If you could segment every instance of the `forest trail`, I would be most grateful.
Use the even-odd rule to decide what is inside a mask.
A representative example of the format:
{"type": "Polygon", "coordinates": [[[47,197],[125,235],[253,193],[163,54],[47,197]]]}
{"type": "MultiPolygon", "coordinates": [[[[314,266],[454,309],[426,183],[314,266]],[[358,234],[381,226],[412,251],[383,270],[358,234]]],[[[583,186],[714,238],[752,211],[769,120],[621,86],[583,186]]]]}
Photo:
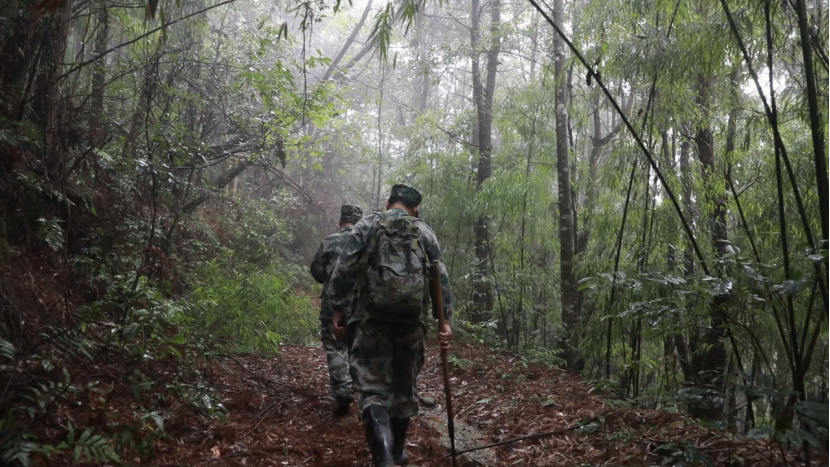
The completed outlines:
{"type": "MultiPolygon", "coordinates": [[[[731,438],[728,434],[700,426],[681,414],[635,408],[612,408],[580,377],[538,364],[524,364],[518,356],[501,353],[477,345],[455,344],[451,379],[453,386],[460,449],[535,433],[560,430],[587,422],[583,427],[540,439],[510,444],[460,457],[460,465],[528,465],[561,466],[590,465],[683,465],[750,466],[799,465],[792,455],[782,464],[777,446],[764,441],[731,438]]],[[[226,421],[178,412],[171,415],[165,425],[169,436],[166,441],[157,441],[157,457],[146,465],[261,466],[370,466],[362,428],[354,409],[343,419],[334,419],[329,412],[325,353],[318,347],[282,347],[282,354],[268,357],[250,355],[224,356],[209,366],[208,378],[223,397],[223,404],[231,411],[226,421]]],[[[421,396],[435,397],[437,404],[432,408],[422,407],[422,415],[413,421],[408,444],[413,466],[450,466],[446,448],[445,419],[437,343],[431,341],[419,385],[421,396]]],[[[812,465],[827,465],[827,453],[817,453],[812,465]]]]}
{"type": "MultiPolygon", "coordinates": [[[[465,463],[493,466],[693,466],[726,467],[828,465],[830,198],[827,143],[830,71],[828,0],[764,1],[524,1],[0,0],[0,467],[85,466],[369,466],[369,455],[356,412],[336,421],[330,414],[325,358],[319,340],[319,287],[308,268],[324,237],[337,232],[343,203],[381,210],[402,181],[421,192],[418,216],[432,229],[447,266],[457,339],[450,360],[459,448],[504,443],[464,456],[465,463]],[[717,430],[692,419],[747,420],[753,439],[717,430]],[[520,442],[510,441],[540,431],[553,433],[520,442]],[[560,365],[570,372],[530,363],[529,359],[560,365]]],[[[412,423],[410,456],[417,467],[449,466],[440,365],[433,340],[419,385],[437,402],[412,423]]]]}

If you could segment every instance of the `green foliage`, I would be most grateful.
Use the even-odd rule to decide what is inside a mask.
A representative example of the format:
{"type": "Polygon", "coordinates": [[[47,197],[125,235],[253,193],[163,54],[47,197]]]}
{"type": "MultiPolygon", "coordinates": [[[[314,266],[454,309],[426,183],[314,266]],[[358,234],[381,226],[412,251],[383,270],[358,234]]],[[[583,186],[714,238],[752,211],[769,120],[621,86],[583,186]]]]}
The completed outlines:
{"type": "Polygon", "coordinates": [[[450,354],[447,359],[449,363],[453,365],[456,369],[465,370],[472,363],[469,359],[460,358],[452,354],[450,354]]]}
{"type": "MultiPolygon", "coordinates": [[[[0,446],[0,459],[6,465],[14,465],[14,463],[27,467],[31,465],[31,454],[38,454],[48,459],[55,455],[65,452],[72,453],[72,457],[75,463],[79,463],[83,461],[101,464],[108,462],[121,463],[120,459],[115,449],[115,442],[106,436],[97,434],[91,429],[86,429],[78,436],[74,425],[70,420],[66,428],[67,432],[65,439],[56,445],[42,444],[27,440],[34,438],[31,435],[16,439],[11,439],[0,446]]],[[[0,431],[8,424],[11,428],[11,420],[9,416],[0,424],[0,431]]]]}
{"type": "Polygon", "coordinates": [[[390,2],[376,15],[375,23],[370,34],[370,39],[378,44],[381,60],[386,60],[391,39],[392,33],[392,25],[394,21],[394,4],[390,2]]]}
{"type": "Polygon", "coordinates": [[[683,405],[693,411],[702,412],[700,411],[712,410],[723,405],[724,401],[724,395],[718,388],[713,386],[705,387],[692,386],[681,390],[677,393],[677,400],[683,405]]]}
{"type": "Polygon", "coordinates": [[[602,427],[603,423],[601,422],[593,422],[580,426],[578,431],[581,436],[587,436],[595,432],[602,427]]]}
{"type": "Polygon", "coordinates": [[[503,343],[497,334],[498,322],[494,319],[483,321],[484,322],[475,323],[463,320],[457,320],[456,322],[461,325],[464,332],[469,333],[469,337],[480,344],[487,345],[497,346],[503,343]]]}
{"type": "Polygon", "coordinates": [[[824,403],[809,401],[799,401],[796,405],[796,412],[800,419],[811,427],[820,431],[825,436],[827,436],[828,428],[828,416],[830,416],[830,407],[828,407],[828,403],[824,403]]]}
{"type": "MultiPolygon", "coordinates": [[[[154,404],[175,396],[205,416],[226,417],[217,392],[193,370],[195,356],[230,350],[276,352],[280,344],[315,342],[319,322],[304,280],[309,257],[322,236],[331,231],[341,201],[379,209],[387,182],[406,181],[424,190],[421,215],[436,230],[451,277],[458,333],[485,345],[510,348],[532,362],[563,364],[559,203],[550,29],[528,6],[502,4],[493,117],[492,174],[479,183],[478,119],[468,84],[472,48],[469,4],[415,0],[380,2],[370,23],[354,30],[355,45],[346,45],[358,10],[337,2],[237,2],[204,12],[200,1],[158,6],[163,28],[149,34],[144,13],[128,5],[108,4],[109,26],[104,59],[83,66],[102,30],[97,2],[74,4],[68,27],[47,27],[52,15],[27,25],[19,14],[0,14],[0,23],[10,32],[66,31],[66,36],[43,42],[68,44],[62,58],[46,54],[29,64],[31,49],[3,57],[17,70],[0,83],[0,102],[10,116],[0,118],[0,193],[0,266],[13,268],[0,285],[12,311],[0,331],[1,371],[13,376],[3,410],[2,443],[2,463],[27,463],[33,455],[70,449],[79,462],[113,462],[95,428],[68,426],[72,434],[62,445],[45,445],[23,428],[99,390],[73,381],[69,368],[92,367],[105,351],[129,362],[122,376],[135,400],[134,426],[114,427],[116,450],[137,450],[145,461],[153,457],[155,441],[165,437],[164,415],[154,404]],[[479,218],[487,226],[488,267],[481,269],[473,233],[479,218]],[[473,307],[476,282],[494,290],[494,309],[481,311],[473,307]],[[39,84],[55,62],[65,72],[55,89],[39,84]],[[170,364],[172,376],[160,386],[149,362],[170,364]],[[103,105],[97,130],[90,119],[98,96],[103,105]],[[104,69],[103,90],[97,96],[96,71],[104,69]],[[168,18],[190,17],[167,28],[168,18]],[[391,49],[396,67],[385,66],[391,49]]],[[[666,192],[596,85],[584,84],[576,58],[567,59],[569,161],[577,245],[584,241],[574,261],[580,289],[579,351],[585,358],[584,376],[601,379],[595,387],[624,399],[609,405],[712,409],[736,399],[736,409],[754,403],[759,435],[788,445],[826,443],[826,406],[796,402],[794,414],[812,430],[771,429],[800,377],[805,396],[826,395],[827,323],[820,284],[828,254],[806,240],[805,226],[818,237],[820,215],[801,56],[792,8],[772,9],[774,76],[781,134],[789,152],[794,179],[784,179],[785,228],[779,226],[773,142],[761,105],[718,2],[565,1],[568,36],[594,66],[650,149],[692,228],[703,258],[695,258],[666,192]],[[717,384],[698,385],[696,367],[717,346],[725,350],[717,384]],[[699,158],[699,130],[713,134],[715,161],[710,168],[699,158]],[[795,184],[805,205],[806,226],[795,208],[795,184]],[[631,168],[635,174],[630,200],[626,195],[631,168]],[[788,260],[781,255],[784,234],[790,247],[788,260]],[[726,239],[714,238],[722,225],[726,239]]],[[[733,14],[758,72],[767,73],[763,4],[736,0],[733,14]]],[[[687,445],[666,445],[658,449],[668,464],[707,464],[687,445]]],[[[817,63],[820,107],[827,108],[826,68],[817,63]]],[[[488,43],[489,4],[481,12],[480,44],[488,43]]],[[[827,31],[827,14],[816,15],[812,29],[827,31]]],[[[826,50],[826,33],[815,38],[816,56],[826,50]]]]}
{"type": "Polygon", "coordinates": [[[534,362],[541,363],[545,365],[558,367],[563,365],[566,361],[562,358],[563,350],[558,348],[546,349],[536,346],[526,349],[525,355],[529,361],[534,362]]]}
{"type": "Polygon", "coordinates": [[[748,439],[758,439],[773,440],[784,446],[791,447],[799,447],[806,444],[814,448],[822,449],[823,445],[813,434],[806,430],[798,428],[792,429],[786,429],[778,430],[770,426],[751,429],[747,435],[748,439]]]}
{"type": "Polygon", "coordinates": [[[660,445],[655,448],[655,452],[659,455],[663,456],[663,461],[664,465],[678,465],[701,466],[711,467],[713,464],[712,458],[702,453],[689,443],[679,443],[671,442],[660,445]]]}
{"type": "Polygon", "coordinates": [[[71,421],[68,426],[68,431],[66,440],[54,448],[55,450],[68,449],[74,451],[74,461],[77,463],[83,460],[90,462],[102,463],[108,461],[120,463],[119,455],[113,450],[112,441],[106,437],[99,435],[95,435],[91,429],[84,430],[82,434],[75,440],[76,431],[71,421]]]}
{"type": "Polygon", "coordinates": [[[60,225],[62,221],[56,219],[48,220],[42,218],[37,221],[41,223],[41,227],[38,232],[38,236],[46,242],[53,251],[59,251],[63,248],[64,236],[63,230],[60,225]]]}
{"type": "Polygon", "coordinates": [[[590,394],[595,392],[604,393],[608,393],[617,391],[619,387],[619,382],[615,380],[600,379],[600,380],[593,381],[593,387],[587,392],[590,394]]]}
{"type": "Polygon", "coordinates": [[[0,357],[2,357],[10,360],[14,359],[15,353],[16,355],[17,350],[13,344],[7,340],[0,336],[0,357]]]}
{"type": "Polygon", "coordinates": [[[43,447],[37,443],[26,441],[13,439],[0,446],[0,460],[6,465],[11,465],[16,462],[25,467],[31,466],[31,455],[34,453],[40,453],[43,447]]]}
{"type": "Polygon", "coordinates": [[[216,343],[235,351],[252,352],[278,352],[278,346],[284,343],[295,344],[309,343],[319,326],[316,310],[312,308],[311,300],[296,293],[297,279],[296,270],[290,267],[274,263],[263,269],[251,267],[242,267],[237,270],[229,269],[227,260],[215,260],[201,266],[193,275],[193,289],[187,299],[188,305],[173,318],[185,332],[189,340],[209,347],[216,343]]]}

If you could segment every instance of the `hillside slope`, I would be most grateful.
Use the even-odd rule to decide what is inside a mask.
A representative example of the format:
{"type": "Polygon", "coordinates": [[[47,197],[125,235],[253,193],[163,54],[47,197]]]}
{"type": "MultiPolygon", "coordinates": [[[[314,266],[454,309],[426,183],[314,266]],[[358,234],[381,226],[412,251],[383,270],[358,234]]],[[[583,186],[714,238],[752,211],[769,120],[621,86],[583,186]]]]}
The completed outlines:
{"type": "MultiPolygon", "coordinates": [[[[457,364],[451,366],[460,447],[486,444],[535,433],[560,430],[580,424],[584,426],[539,439],[507,444],[479,453],[461,456],[461,465],[534,465],[557,466],[592,465],[679,465],[764,466],[801,464],[791,452],[783,463],[778,446],[762,441],[739,438],[701,426],[680,414],[656,410],[626,408],[612,409],[600,395],[589,393],[591,386],[576,376],[537,364],[517,365],[518,357],[496,353],[484,347],[462,344],[453,349],[457,364]]],[[[231,413],[226,421],[171,412],[166,428],[169,438],[158,442],[156,459],[141,464],[227,466],[259,465],[370,466],[361,426],[354,411],[341,420],[332,419],[328,408],[325,354],[318,348],[284,347],[280,356],[226,356],[211,366],[211,378],[231,413]]],[[[436,397],[437,406],[422,409],[422,415],[413,423],[409,449],[415,466],[451,465],[446,456],[440,362],[435,345],[430,346],[420,384],[422,396],[436,397]]],[[[827,465],[827,453],[814,453],[813,465],[827,465]]]]}

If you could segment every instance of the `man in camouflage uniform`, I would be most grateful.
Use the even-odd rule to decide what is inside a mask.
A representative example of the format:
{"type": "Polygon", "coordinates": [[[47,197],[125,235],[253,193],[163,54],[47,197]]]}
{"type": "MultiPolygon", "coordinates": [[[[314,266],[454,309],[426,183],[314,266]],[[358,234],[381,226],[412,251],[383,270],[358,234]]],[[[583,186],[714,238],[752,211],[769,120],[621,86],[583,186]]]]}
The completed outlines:
{"type": "MultiPolygon", "coordinates": [[[[324,292],[334,311],[333,331],[335,335],[346,336],[348,328],[350,365],[354,388],[375,466],[385,467],[407,464],[408,456],[404,448],[409,419],[418,413],[416,380],[424,362],[424,347],[428,290],[424,296],[423,306],[416,315],[375,312],[369,309],[366,289],[368,258],[377,249],[378,227],[380,222],[409,216],[418,231],[418,239],[428,262],[443,259],[433,230],[417,217],[422,195],[415,189],[405,184],[395,184],[386,205],[387,212],[370,214],[362,219],[352,229],[324,292]],[[358,282],[358,302],[349,309],[351,291],[358,282]]],[[[440,266],[445,315],[449,319],[453,312],[448,274],[442,261],[440,266]]],[[[441,347],[448,347],[452,336],[451,328],[448,323],[438,331],[441,347]]],[[[428,272],[430,264],[424,264],[428,272]]]]}
{"type": "MultiPolygon", "coordinates": [[[[334,414],[339,417],[347,414],[352,400],[352,380],[349,373],[348,350],[347,345],[343,339],[336,339],[332,333],[332,319],[333,311],[324,293],[321,299],[321,311],[320,315],[321,329],[321,339],[327,355],[327,360],[334,403],[334,414]]],[[[342,205],[339,223],[340,231],[325,238],[321,243],[311,265],[311,274],[316,281],[324,285],[329,281],[332,271],[352,228],[362,218],[362,209],[356,205],[342,205]]]]}

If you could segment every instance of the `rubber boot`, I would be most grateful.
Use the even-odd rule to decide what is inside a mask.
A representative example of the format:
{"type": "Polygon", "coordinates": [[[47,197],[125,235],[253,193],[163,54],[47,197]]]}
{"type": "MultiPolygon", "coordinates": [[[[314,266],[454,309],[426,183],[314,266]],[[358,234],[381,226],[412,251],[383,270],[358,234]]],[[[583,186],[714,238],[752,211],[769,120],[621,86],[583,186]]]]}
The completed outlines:
{"type": "Polygon", "coordinates": [[[393,444],[394,443],[388,413],[384,407],[377,405],[372,405],[363,410],[362,414],[365,431],[375,467],[394,467],[392,452],[393,444]]]}
{"type": "Polygon", "coordinates": [[[394,440],[393,449],[392,451],[394,464],[404,466],[409,462],[409,456],[405,449],[406,443],[406,437],[410,419],[408,418],[401,419],[391,419],[391,427],[394,440]]]}
{"type": "Polygon", "coordinates": [[[352,401],[352,397],[335,397],[333,407],[333,413],[334,417],[339,418],[345,416],[349,411],[352,401]]]}

